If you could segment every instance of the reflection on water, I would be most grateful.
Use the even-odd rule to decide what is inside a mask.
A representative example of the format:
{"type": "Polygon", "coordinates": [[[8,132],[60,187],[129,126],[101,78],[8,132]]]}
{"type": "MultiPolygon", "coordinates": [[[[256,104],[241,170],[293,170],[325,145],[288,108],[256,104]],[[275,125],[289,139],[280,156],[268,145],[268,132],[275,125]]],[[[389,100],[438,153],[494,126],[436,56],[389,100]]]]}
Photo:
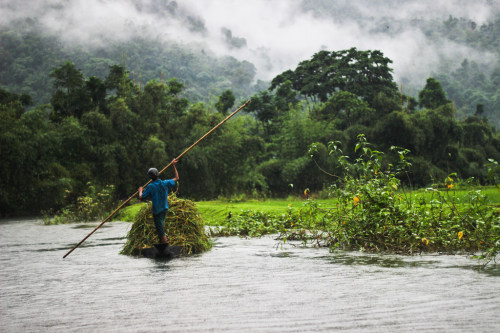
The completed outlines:
{"type": "Polygon", "coordinates": [[[327,249],[306,249],[287,244],[276,249],[276,241],[266,236],[260,239],[220,238],[214,240],[215,246],[210,252],[169,262],[118,255],[131,224],[118,222],[108,223],[65,259],[61,257],[88,233],[96,224],[43,226],[37,220],[5,221],[0,223],[0,332],[132,332],[171,331],[177,332],[220,331],[340,331],[366,332],[409,331],[500,332],[500,268],[498,264],[479,272],[477,262],[464,256],[423,255],[410,257],[338,251],[330,254],[327,249]]]}

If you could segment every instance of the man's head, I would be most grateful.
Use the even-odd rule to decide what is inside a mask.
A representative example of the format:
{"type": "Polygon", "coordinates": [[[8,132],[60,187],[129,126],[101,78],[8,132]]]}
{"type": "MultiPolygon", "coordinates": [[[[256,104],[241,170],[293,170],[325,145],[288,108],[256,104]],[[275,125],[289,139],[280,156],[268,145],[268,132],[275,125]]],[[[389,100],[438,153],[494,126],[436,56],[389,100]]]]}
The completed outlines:
{"type": "Polygon", "coordinates": [[[157,169],[155,168],[150,168],[148,171],[148,176],[153,180],[155,180],[159,177],[159,173],[157,169]]]}

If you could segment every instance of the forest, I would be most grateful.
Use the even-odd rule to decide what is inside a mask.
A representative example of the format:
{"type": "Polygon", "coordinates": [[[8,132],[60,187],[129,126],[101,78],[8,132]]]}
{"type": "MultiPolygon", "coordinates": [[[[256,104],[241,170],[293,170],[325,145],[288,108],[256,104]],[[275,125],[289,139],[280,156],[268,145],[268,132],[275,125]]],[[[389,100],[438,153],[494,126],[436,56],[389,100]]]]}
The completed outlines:
{"type": "MultiPolygon", "coordinates": [[[[181,180],[177,194],[195,200],[237,196],[260,198],[300,195],[306,190],[319,196],[326,195],[325,188],[334,183],[340,166],[329,154],[329,144],[339,142],[348,159],[355,160],[357,136],[363,134],[374,148],[384,153],[383,167],[388,167],[399,160],[392,147],[407,149],[411,170],[401,181],[411,189],[442,182],[450,173],[475,184],[493,183],[487,166],[500,160],[500,138],[496,130],[500,120],[498,112],[500,97],[498,40],[500,20],[479,26],[472,21],[450,17],[444,21],[413,21],[430,36],[438,36],[496,53],[496,61],[487,67],[468,59],[457,59],[458,63],[428,76],[415,95],[408,95],[393,78],[392,61],[379,50],[361,50],[354,47],[342,50],[322,50],[266,82],[255,80],[256,69],[251,63],[227,56],[219,57],[202,48],[186,48],[179,44],[137,37],[127,41],[89,49],[67,46],[54,36],[43,34],[36,19],[19,20],[1,34],[0,147],[0,211],[2,216],[57,211],[74,203],[83,196],[107,193],[109,200],[117,200],[128,196],[147,180],[146,171],[151,166],[161,168],[246,100],[251,99],[250,105],[179,162],[181,180]]],[[[241,46],[245,42],[225,31],[228,43],[241,46]]],[[[204,27],[191,20],[192,29],[204,27]]]]}
{"type": "MultiPolygon", "coordinates": [[[[353,48],[348,50],[319,52],[299,64],[296,69],[284,72],[274,78],[269,88],[253,95],[244,115],[237,116],[179,163],[181,178],[179,194],[196,200],[243,194],[254,197],[283,196],[304,191],[319,192],[331,182],[339,163],[328,156],[327,147],[330,141],[341,142],[345,155],[355,157],[355,143],[359,134],[364,134],[376,148],[385,153],[384,165],[394,163],[398,157],[390,154],[392,145],[410,150],[408,159],[412,164],[410,178],[401,180],[411,187],[419,187],[442,181],[452,172],[462,179],[473,178],[475,182],[484,184],[489,181],[486,165],[491,160],[500,161],[500,140],[494,128],[480,112],[458,121],[454,104],[447,97],[439,81],[430,77],[416,98],[401,95],[392,77],[389,59],[379,51],[363,51],[353,48]]],[[[173,77],[164,81],[152,80],[140,89],[124,66],[112,65],[106,78],[87,77],[72,63],[68,61],[51,72],[55,90],[48,104],[32,106],[30,95],[1,91],[1,187],[0,200],[2,214],[36,213],[47,209],[59,209],[73,202],[90,191],[98,192],[112,184],[114,198],[122,198],[135,191],[138,185],[147,180],[145,170],[152,166],[161,167],[220,121],[238,102],[230,89],[221,93],[214,105],[200,102],[192,103],[181,95],[185,85],[173,77]]]]}

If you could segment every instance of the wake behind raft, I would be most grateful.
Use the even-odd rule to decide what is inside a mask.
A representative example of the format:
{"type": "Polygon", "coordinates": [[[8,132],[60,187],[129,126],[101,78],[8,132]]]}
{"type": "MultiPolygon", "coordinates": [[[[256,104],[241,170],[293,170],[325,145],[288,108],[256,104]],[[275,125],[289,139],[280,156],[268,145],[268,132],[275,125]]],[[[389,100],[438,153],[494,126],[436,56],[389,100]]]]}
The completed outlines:
{"type": "Polygon", "coordinates": [[[127,241],[122,249],[121,254],[151,258],[169,260],[176,257],[200,253],[208,250],[212,247],[212,243],[206,233],[205,228],[199,213],[193,201],[178,198],[173,194],[168,197],[170,207],[165,220],[165,228],[168,245],[162,244],[156,244],[158,237],[154,226],[151,205],[151,203],[145,203],[136,216],[133,225],[127,235],[127,241]]]}

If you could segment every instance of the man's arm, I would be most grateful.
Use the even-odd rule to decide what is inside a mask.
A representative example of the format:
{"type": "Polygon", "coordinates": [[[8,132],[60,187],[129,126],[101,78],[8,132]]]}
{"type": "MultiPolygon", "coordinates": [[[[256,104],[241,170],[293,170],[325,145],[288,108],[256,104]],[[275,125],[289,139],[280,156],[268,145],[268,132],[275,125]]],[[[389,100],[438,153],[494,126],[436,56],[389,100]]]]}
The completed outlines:
{"type": "Polygon", "coordinates": [[[139,199],[140,199],[144,198],[142,196],[143,191],[143,187],[141,187],[143,186],[139,187],[138,192],[139,192],[138,197],[139,195],[139,199]]]}
{"type": "Polygon", "coordinates": [[[173,159],[172,162],[173,167],[175,175],[173,179],[176,183],[179,179],[179,175],[177,170],[176,167],[177,161],[178,163],[177,159],[173,159]]]}

